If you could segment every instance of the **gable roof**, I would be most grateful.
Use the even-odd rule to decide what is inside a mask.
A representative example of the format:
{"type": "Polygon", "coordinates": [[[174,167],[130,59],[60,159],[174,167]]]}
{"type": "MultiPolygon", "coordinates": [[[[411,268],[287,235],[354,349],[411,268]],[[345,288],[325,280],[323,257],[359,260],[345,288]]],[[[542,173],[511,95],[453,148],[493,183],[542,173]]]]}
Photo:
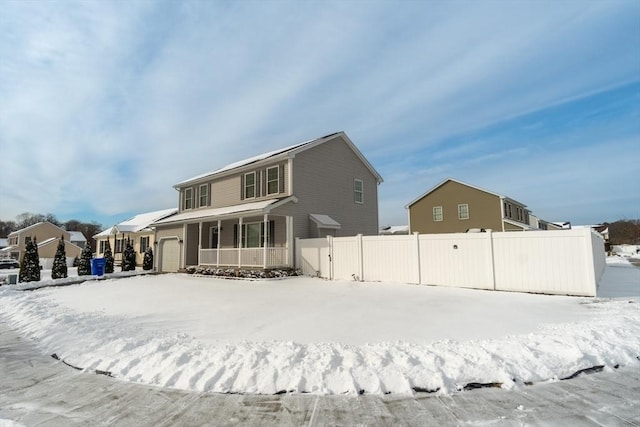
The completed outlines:
{"type": "Polygon", "coordinates": [[[92,237],[103,237],[111,235],[115,233],[121,233],[125,232],[129,233],[133,233],[141,231],[149,227],[149,225],[156,221],[166,218],[178,212],[178,208],[172,208],[163,210],[150,212],[137,215],[129,219],[104,230],[92,237]]]}
{"type": "Polygon", "coordinates": [[[46,224],[48,224],[59,229],[63,232],[67,231],[63,229],[54,224],[47,221],[42,221],[37,223],[36,223],[16,231],[11,232],[8,237],[11,236],[19,234],[37,227],[46,224]]]}
{"type": "Polygon", "coordinates": [[[499,197],[501,199],[505,199],[513,202],[524,207],[528,206],[512,198],[475,186],[449,177],[444,180],[406,205],[404,209],[407,209],[414,204],[446,183],[451,181],[492,195],[499,197]]]}
{"type": "Polygon", "coordinates": [[[343,131],[341,131],[314,139],[273,151],[265,153],[232,163],[210,172],[198,175],[174,185],[174,188],[178,189],[189,184],[193,184],[217,176],[221,176],[230,173],[247,166],[252,165],[265,161],[271,161],[294,157],[299,153],[336,138],[341,137],[357,156],[376,178],[379,183],[383,182],[383,179],[343,131]]]}

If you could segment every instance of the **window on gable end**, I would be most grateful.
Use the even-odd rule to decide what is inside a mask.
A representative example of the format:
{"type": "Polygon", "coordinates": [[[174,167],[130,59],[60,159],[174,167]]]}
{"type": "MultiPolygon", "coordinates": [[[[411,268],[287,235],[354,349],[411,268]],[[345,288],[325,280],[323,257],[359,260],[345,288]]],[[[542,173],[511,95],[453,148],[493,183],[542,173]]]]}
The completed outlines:
{"type": "Polygon", "coordinates": [[[354,179],[354,199],[355,203],[362,204],[364,203],[364,194],[363,181],[359,179],[354,179]]]}
{"type": "Polygon", "coordinates": [[[468,204],[459,204],[458,207],[458,216],[459,220],[464,220],[469,219],[469,209],[468,204]]]}
{"type": "Polygon", "coordinates": [[[443,221],[443,207],[441,206],[436,206],[432,208],[433,214],[433,220],[434,222],[438,222],[443,221]]]}

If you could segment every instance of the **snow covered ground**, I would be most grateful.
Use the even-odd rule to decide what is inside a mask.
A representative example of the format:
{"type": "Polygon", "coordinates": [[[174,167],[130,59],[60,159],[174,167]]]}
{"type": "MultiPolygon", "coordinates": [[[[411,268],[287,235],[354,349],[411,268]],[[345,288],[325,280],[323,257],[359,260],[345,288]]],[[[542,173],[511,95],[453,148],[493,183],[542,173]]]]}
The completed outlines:
{"type": "MultiPolygon", "coordinates": [[[[441,393],[455,392],[469,383],[501,383],[504,388],[520,387],[526,382],[552,381],[600,364],[607,369],[640,363],[640,270],[621,258],[610,258],[596,298],[568,297],[511,293],[387,283],[342,282],[303,277],[262,281],[228,280],[177,274],[110,279],[62,287],[50,287],[31,292],[17,291],[28,285],[0,286],[0,318],[24,336],[33,339],[46,355],[54,353],[72,365],[111,372],[116,378],[167,387],[216,392],[274,393],[284,391],[323,394],[360,393],[410,393],[414,390],[437,390],[441,393]]],[[[46,279],[37,286],[54,284],[46,279]]]]}

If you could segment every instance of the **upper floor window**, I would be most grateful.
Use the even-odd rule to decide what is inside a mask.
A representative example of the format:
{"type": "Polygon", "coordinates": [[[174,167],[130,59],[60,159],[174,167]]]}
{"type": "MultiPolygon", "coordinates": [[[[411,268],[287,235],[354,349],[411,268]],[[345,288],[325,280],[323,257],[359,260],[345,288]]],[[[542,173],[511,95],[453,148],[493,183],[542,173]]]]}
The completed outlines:
{"type": "Polygon", "coordinates": [[[469,219],[469,209],[468,204],[459,204],[458,207],[458,217],[460,220],[464,220],[469,219]]]}
{"type": "Polygon", "coordinates": [[[443,210],[442,206],[437,206],[433,207],[433,221],[440,222],[438,221],[443,221],[443,210]]]}
{"type": "Polygon", "coordinates": [[[209,206],[208,184],[204,184],[199,186],[199,207],[209,206]]]}
{"type": "Polygon", "coordinates": [[[26,236],[24,239],[24,243],[27,244],[30,242],[31,242],[32,238],[30,236],[26,236]]]}
{"type": "Polygon", "coordinates": [[[186,190],[185,188],[184,199],[184,208],[185,210],[194,208],[193,207],[193,189],[191,188],[187,188],[186,190]]]}
{"type": "Polygon", "coordinates": [[[364,203],[364,194],[363,181],[359,179],[354,179],[354,199],[355,203],[359,203],[360,204],[364,203]]]}
{"type": "Polygon", "coordinates": [[[276,194],[279,192],[279,166],[274,166],[276,167],[271,167],[267,169],[267,195],[276,194]]]}
{"type": "Polygon", "coordinates": [[[256,172],[251,172],[244,175],[244,199],[252,198],[256,198],[256,172]]]}

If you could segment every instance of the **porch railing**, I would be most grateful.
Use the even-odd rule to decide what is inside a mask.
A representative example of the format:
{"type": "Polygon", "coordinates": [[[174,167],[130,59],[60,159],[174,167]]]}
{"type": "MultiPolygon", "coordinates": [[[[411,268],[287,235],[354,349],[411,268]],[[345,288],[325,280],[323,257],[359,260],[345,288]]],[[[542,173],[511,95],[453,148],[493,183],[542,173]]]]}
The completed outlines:
{"type": "Polygon", "coordinates": [[[264,267],[264,254],[266,250],[266,267],[276,267],[291,266],[288,257],[288,251],[286,247],[268,247],[266,248],[245,248],[241,249],[235,248],[213,249],[200,249],[199,265],[228,266],[233,266],[254,267],[264,267]],[[238,257],[240,250],[240,263],[238,257]]]}

